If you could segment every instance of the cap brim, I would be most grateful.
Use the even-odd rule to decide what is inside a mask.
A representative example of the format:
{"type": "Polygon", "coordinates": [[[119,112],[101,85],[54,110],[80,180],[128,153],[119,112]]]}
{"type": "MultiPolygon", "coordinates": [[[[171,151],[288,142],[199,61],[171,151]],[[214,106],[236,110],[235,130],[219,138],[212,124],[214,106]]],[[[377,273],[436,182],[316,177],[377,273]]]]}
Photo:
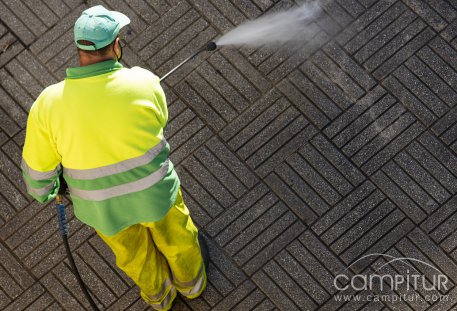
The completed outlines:
{"type": "Polygon", "coordinates": [[[121,28],[129,24],[130,23],[130,19],[125,15],[122,13],[115,11],[111,11],[110,13],[112,14],[119,23],[120,28],[121,28]]]}

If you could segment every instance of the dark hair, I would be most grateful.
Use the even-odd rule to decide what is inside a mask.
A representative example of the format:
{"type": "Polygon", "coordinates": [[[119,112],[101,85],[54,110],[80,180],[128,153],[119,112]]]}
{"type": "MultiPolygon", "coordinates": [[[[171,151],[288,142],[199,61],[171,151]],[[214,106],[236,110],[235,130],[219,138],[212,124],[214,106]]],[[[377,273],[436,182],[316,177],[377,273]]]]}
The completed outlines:
{"type": "MultiPolygon", "coordinates": [[[[115,40],[103,48],[102,48],[95,50],[85,50],[78,48],[78,51],[89,54],[93,56],[105,56],[110,53],[110,52],[113,48],[113,47],[115,40]]],[[[95,43],[92,42],[87,40],[78,40],[78,44],[95,46],[95,43]]]]}

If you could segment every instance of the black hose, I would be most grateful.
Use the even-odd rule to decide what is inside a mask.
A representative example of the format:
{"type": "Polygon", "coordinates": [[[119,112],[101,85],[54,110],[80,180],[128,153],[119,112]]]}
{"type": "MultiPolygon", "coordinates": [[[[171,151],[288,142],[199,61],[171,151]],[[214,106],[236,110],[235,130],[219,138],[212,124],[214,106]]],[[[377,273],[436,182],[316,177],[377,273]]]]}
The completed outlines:
{"type": "Polygon", "coordinates": [[[67,256],[70,262],[71,269],[77,280],[80,287],[89,303],[94,311],[99,311],[99,310],[96,304],[89,293],[79,273],[77,268],[73,257],[71,252],[68,240],[68,232],[67,221],[65,211],[65,207],[62,201],[61,195],[60,194],[56,196],[57,208],[57,214],[59,222],[60,229],[63,241],[67,256]]]}

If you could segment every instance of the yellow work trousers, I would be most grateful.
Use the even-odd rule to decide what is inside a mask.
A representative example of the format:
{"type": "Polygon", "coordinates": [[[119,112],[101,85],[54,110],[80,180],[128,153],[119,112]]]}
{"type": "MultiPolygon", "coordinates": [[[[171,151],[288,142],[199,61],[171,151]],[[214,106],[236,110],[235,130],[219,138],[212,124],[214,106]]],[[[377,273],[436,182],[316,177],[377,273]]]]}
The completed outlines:
{"type": "Polygon", "coordinates": [[[179,191],[176,202],[163,219],[157,222],[142,223],[131,226],[112,236],[106,236],[97,231],[98,235],[105,241],[115,254],[117,266],[127,274],[137,285],[140,289],[142,298],[156,310],[169,310],[178,291],[184,296],[191,299],[199,296],[206,287],[206,274],[198,241],[198,230],[193,223],[188,210],[184,203],[181,192],[179,191]]]}

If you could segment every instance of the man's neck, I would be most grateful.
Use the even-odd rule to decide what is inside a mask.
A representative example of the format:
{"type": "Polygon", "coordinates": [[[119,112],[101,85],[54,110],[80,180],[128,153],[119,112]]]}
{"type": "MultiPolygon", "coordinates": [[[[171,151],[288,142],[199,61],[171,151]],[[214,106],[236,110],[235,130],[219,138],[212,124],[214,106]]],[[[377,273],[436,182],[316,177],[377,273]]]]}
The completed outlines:
{"type": "Polygon", "coordinates": [[[109,60],[114,60],[116,59],[110,56],[107,56],[105,57],[90,58],[86,57],[80,57],[80,66],[86,66],[101,62],[109,60]]]}

